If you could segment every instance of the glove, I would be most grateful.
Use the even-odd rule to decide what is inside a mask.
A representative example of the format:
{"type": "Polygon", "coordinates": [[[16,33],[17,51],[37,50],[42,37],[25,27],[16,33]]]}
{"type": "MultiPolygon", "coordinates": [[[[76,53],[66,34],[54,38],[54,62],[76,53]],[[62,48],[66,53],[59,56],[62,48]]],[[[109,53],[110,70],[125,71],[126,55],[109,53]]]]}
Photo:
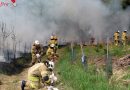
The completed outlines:
{"type": "Polygon", "coordinates": [[[53,90],[60,90],[57,88],[53,88],[53,90]]]}
{"type": "Polygon", "coordinates": [[[52,75],[49,76],[49,77],[51,81],[51,83],[53,83],[57,81],[57,78],[54,74],[53,72],[52,75]]]}
{"type": "Polygon", "coordinates": [[[54,86],[48,86],[48,88],[47,86],[48,90],[60,90],[57,88],[52,87],[54,86]]]}
{"type": "Polygon", "coordinates": [[[40,58],[40,54],[36,54],[36,57],[39,58],[40,58]]]}

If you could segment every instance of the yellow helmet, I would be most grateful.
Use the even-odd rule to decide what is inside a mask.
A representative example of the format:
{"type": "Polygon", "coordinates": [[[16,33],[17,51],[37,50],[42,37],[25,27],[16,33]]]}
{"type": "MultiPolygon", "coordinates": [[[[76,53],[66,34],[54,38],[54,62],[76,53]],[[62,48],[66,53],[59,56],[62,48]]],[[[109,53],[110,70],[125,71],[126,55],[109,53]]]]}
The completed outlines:
{"type": "Polygon", "coordinates": [[[54,39],[57,40],[57,36],[54,36],[54,39]]]}
{"type": "Polygon", "coordinates": [[[55,44],[51,44],[50,47],[53,47],[51,48],[55,47],[55,44]]]}
{"type": "Polygon", "coordinates": [[[54,39],[54,36],[51,36],[50,38],[51,40],[54,39]]]}

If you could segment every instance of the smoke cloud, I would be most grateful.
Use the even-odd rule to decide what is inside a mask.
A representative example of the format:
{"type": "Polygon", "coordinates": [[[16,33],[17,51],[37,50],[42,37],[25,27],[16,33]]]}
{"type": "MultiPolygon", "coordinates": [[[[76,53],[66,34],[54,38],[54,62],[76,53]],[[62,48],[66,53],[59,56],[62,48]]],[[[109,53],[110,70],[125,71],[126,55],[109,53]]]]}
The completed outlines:
{"type": "Polygon", "coordinates": [[[31,42],[35,40],[36,39],[40,40],[42,42],[46,42],[46,41],[52,33],[56,34],[60,37],[59,38],[65,39],[68,41],[72,41],[87,40],[91,37],[89,36],[94,36],[98,42],[99,41],[103,40],[106,36],[112,36],[112,35],[115,31],[119,30],[121,31],[125,29],[129,30],[130,20],[130,9],[124,10],[121,9],[121,7],[120,0],[112,0],[109,4],[105,4],[100,0],[17,0],[17,6],[15,7],[0,7],[0,20],[6,22],[9,29],[11,25],[13,25],[18,38],[21,39],[26,42],[31,42]]]}

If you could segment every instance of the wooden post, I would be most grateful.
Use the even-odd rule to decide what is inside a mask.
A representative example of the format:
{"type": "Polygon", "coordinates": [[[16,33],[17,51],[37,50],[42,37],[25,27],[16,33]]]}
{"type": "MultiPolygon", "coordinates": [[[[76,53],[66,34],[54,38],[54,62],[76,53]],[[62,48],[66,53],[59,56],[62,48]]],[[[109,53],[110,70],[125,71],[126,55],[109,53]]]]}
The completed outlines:
{"type": "Polygon", "coordinates": [[[81,58],[83,67],[86,72],[88,65],[87,61],[87,57],[84,53],[83,46],[82,42],[80,45],[82,56],[81,58]]]}
{"type": "Polygon", "coordinates": [[[107,49],[106,62],[106,68],[107,78],[109,79],[111,76],[113,72],[112,71],[112,60],[109,54],[109,38],[107,38],[107,49]]]}

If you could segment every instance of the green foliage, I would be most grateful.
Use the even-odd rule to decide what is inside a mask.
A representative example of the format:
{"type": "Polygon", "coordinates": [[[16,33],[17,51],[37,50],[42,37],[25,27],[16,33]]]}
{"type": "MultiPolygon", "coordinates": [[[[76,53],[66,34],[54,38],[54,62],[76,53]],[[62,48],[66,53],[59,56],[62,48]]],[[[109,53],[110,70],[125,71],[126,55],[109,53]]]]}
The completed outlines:
{"type": "MultiPolygon", "coordinates": [[[[62,82],[69,87],[73,88],[71,89],[73,90],[128,90],[123,86],[122,86],[115,84],[110,85],[108,82],[108,81],[105,74],[104,75],[104,71],[102,70],[103,72],[97,73],[96,71],[96,67],[93,65],[92,64],[88,66],[88,67],[87,71],[84,71],[80,58],[81,56],[80,48],[78,46],[76,49],[77,55],[76,53],[77,57],[76,60],[74,64],[71,63],[69,52],[71,52],[66,48],[65,47],[62,53],[61,52],[61,57],[59,62],[57,63],[56,68],[57,71],[60,72],[60,77],[62,82]]],[[[102,46],[102,48],[98,47],[99,51],[98,52],[96,51],[97,47],[85,47],[85,54],[88,56],[93,54],[94,55],[104,55],[104,51],[102,46]]],[[[115,56],[116,54],[120,55],[123,53],[121,52],[122,53],[119,52],[121,48],[119,49],[115,48],[117,49],[112,50],[115,56]]],[[[70,89],[66,89],[69,90],[70,90],[70,89]]]]}
{"type": "Polygon", "coordinates": [[[129,46],[112,46],[109,51],[109,53],[113,56],[120,57],[124,55],[129,54],[129,49],[128,51],[129,46]]]}

